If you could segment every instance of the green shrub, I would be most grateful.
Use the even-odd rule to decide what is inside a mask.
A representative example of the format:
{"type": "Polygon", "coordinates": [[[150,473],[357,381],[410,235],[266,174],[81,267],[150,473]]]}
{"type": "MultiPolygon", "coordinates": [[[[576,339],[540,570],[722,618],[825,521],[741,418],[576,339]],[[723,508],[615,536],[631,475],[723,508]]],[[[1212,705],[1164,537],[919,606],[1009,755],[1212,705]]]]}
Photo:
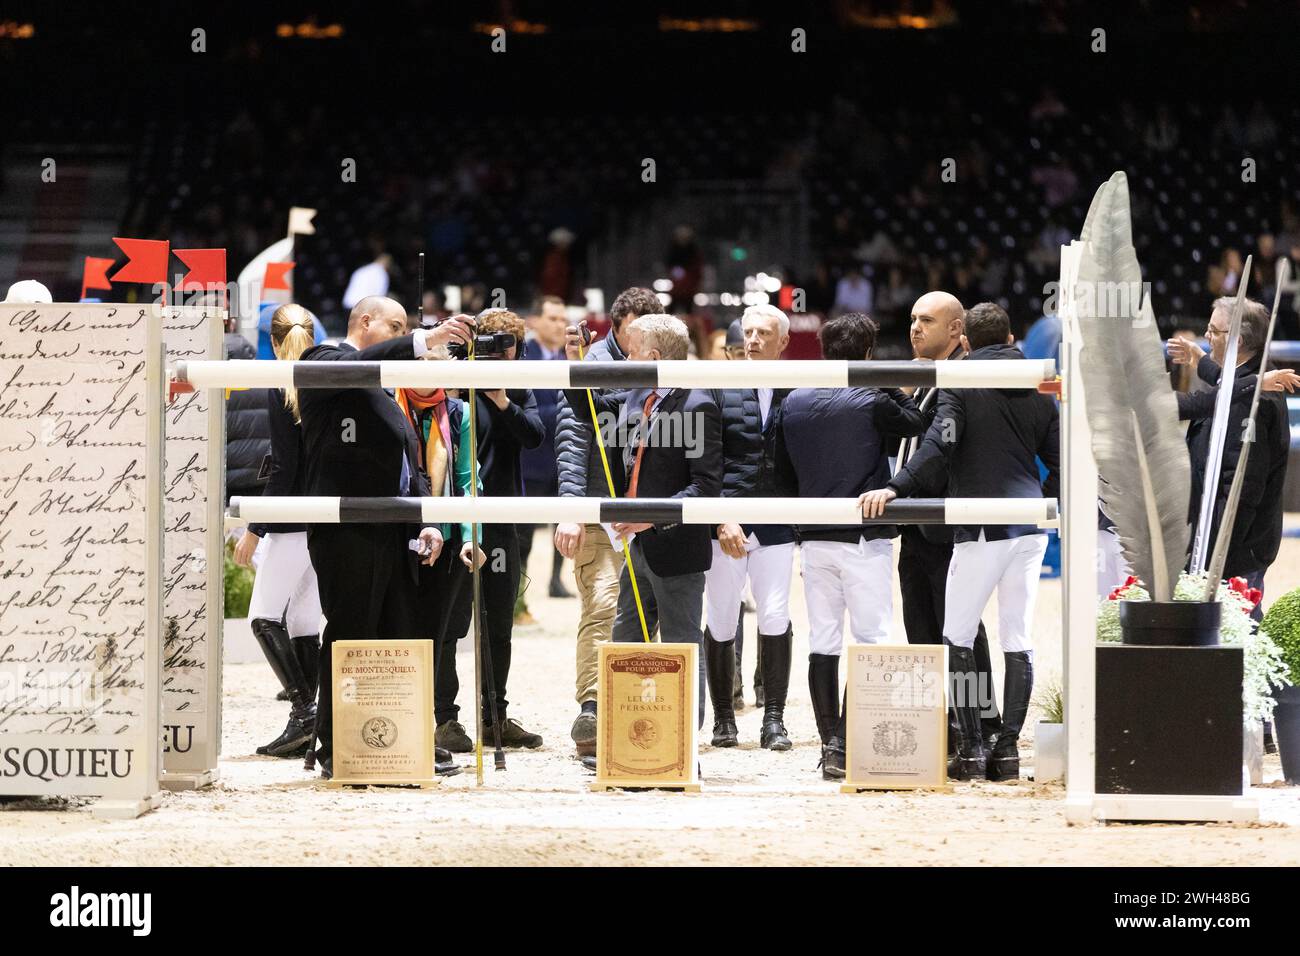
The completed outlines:
{"type": "Polygon", "coordinates": [[[1259,628],[1268,634],[1281,650],[1282,659],[1289,669],[1290,680],[1294,683],[1300,683],[1300,587],[1287,593],[1272,603],[1259,628]]]}
{"type": "Polygon", "coordinates": [[[239,566],[233,560],[233,542],[228,542],[225,550],[224,565],[224,618],[247,618],[252,592],[255,573],[253,569],[239,566]]]}

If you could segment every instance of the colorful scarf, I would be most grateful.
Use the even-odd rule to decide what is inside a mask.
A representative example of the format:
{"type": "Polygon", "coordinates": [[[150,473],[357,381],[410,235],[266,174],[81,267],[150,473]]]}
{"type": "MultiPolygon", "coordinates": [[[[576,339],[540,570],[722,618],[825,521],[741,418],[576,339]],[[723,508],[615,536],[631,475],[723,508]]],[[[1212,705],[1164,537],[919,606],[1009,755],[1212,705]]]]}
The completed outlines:
{"type": "Polygon", "coordinates": [[[445,390],[439,389],[429,396],[418,395],[413,389],[399,388],[395,393],[397,404],[412,423],[424,446],[426,469],[430,482],[432,496],[444,496],[449,470],[450,427],[445,390]],[[426,431],[421,422],[421,413],[431,409],[433,413],[432,420],[436,427],[431,427],[426,431]]]}

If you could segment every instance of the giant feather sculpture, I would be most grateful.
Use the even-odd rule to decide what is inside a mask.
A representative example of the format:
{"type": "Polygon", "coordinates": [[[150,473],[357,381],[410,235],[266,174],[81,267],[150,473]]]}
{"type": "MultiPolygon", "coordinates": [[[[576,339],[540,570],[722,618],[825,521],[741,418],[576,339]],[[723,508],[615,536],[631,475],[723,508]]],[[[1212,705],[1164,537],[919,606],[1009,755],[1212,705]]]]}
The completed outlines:
{"type": "Polygon", "coordinates": [[[1148,297],[1142,294],[1142,276],[1133,243],[1127,176],[1118,171],[1096,192],[1082,231],[1074,282],[1070,292],[1083,342],[1080,361],[1095,461],[1102,480],[1099,490],[1102,509],[1114,524],[1125,559],[1156,601],[1170,601],[1187,554],[1189,531],[1190,461],[1178,421],[1177,402],[1166,373],[1163,346],[1148,297]]]}

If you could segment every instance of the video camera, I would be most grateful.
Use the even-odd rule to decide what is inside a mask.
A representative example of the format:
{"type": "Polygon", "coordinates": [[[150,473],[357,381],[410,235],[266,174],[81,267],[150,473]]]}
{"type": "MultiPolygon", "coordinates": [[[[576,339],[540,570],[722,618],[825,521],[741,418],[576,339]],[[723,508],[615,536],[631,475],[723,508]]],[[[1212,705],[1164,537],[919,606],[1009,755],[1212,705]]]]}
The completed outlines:
{"type": "Polygon", "coordinates": [[[472,356],[478,360],[496,360],[503,359],[507,350],[518,342],[513,333],[498,332],[498,333],[475,334],[469,345],[457,342],[448,345],[448,353],[453,359],[464,360],[472,356]]]}
{"type": "MultiPolygon", "coordinates": [[[[509,348],[518,344],[515,334],[505,332],[487,333],[477,333],[477,318],[464,314],[448,317],[457,318],[471,326],[476,331],[469,345],[455,341],[447,346],[448,354],[452,359],[465,360],[472,357],[478,360],[502,360],[509,348]]],[[[428,327],[435,327],[447,319],[431,323],[428,327]]],[[[517,351],[516,358],[521,357],[517,351]]]]}

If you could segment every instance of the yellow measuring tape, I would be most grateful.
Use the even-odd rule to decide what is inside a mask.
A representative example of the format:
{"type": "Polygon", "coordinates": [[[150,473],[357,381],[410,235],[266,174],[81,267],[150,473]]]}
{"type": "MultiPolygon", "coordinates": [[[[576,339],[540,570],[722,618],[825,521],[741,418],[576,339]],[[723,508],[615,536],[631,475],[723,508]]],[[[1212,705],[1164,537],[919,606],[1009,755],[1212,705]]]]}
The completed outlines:
{"type": "MultiPolygon", "coordinates": [[[[628,543],[627,538],[620,538],[626,567],[628,571],[643,635],[644,643],[650,643],[650,637],[628,543]]],[[[611,498],[618,497],[612,477],[612,474],[597,420],[597,416],[591,389],[586,390],[591,416],[591,420],[611,498]]],[[[579,352],[580,360],[586,359],[579,335],[579,352]]],[[[612,327],[608,335],[615,335],[612,327]]]]}

